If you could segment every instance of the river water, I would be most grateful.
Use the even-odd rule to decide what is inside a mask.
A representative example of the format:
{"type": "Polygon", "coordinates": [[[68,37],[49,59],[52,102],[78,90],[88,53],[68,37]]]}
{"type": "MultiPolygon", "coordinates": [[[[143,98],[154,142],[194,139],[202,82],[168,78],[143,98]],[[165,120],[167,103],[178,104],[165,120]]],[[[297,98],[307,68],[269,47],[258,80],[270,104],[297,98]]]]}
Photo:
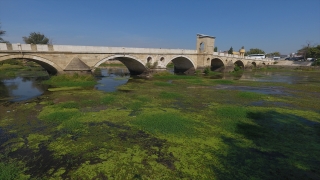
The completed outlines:
{"type": "MultiPolygon", "coordinates": [[[[218,75],[212,76],[209,78],[216,79],[224,79],[243,80],[265,82],[279,82],[291,84],[316,83],[320,83],[320,72],[289,71],[247,71],[235,74],[225,73],[218,75]]],[[[48,86],[41,84],[42,80],[49,78],[50,77],[23,77],[19,76],[19,77],[0,79],[0,101],[8,101],[15,102],[27,100],[35,98],[47,92],[48,86]]],[[[127,83],[134,83],[134,81],[129,81],[130,78],[137,78],[130,75],[128,69],[125,67],[110,67],[108,68],[101,68],[101,76],[97,77],[97,81],[98,83],[95,87],[96,89],[107,92],[113,92],[117,90],[117,87],[127,83]]]]}

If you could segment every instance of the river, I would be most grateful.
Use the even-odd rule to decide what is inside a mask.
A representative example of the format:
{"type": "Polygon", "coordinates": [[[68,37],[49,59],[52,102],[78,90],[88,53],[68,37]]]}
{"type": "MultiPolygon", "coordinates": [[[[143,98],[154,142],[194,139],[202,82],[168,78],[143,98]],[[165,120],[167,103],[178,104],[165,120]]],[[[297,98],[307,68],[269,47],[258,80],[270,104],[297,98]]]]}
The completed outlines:
{"type": "MultiPolygon", "coordinates": [[[[276,82],[292,84],[316,83],[320,83],[319,72],[295,71],[267,71],[260,70],[256,71],[245,71],[241,73],[231,74],[233,73],[224,73],[216,75],[208,76],[213,79],[219,79],[242,80],[248,81],[269,82],[276,82]]],[[[49,76],[44,76],[24,77],[21,75],[17,77],[7,78],[0,79],[0,101],[7,101],[16,102],[28,100],[35,98],[45,93],[49,93],[48,90],[49,86],[41,84],[41,81],[49,78],[49,76]]],[[[136,76],[130,76],[128,69],[125,67],[106,67],[101,69],[101,76],[96,77],[98,85],[95,85],[95,89],[107,92],[112,92],[117,91],[117,87],[127,83],[135,83],[135,81],[127,81],[130,79],[139,78],[136,76]]],[[[167,71],[172,72],[172,68],[167,71]]]]}

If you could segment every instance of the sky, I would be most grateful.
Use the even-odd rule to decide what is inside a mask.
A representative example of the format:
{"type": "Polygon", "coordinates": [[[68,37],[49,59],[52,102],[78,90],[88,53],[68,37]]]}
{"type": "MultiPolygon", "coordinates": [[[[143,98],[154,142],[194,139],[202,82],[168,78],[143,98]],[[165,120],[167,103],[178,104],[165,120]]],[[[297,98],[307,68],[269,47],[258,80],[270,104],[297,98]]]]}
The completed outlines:
{"type": "Polygon", "coordinates": [[[66,45],[123,47],[158,48],[191,49],[196,49],[196,33],[204,34],[216,37],[215,44],[219,51],[225,51],[233,47],[234,51],[238,51],[243,45],[247,51],[252,48],[258,48],[263,50],[267,53],[279,51],[282,55],[295,52],[307,44],[314,45],[320,44],[320,0],[198,0],[0,0],[0,14],[1,30],[5,30],[6,34],[2,38],[12,43],[23,43],[22,36],[28,36],[32,32],[39,32],[51,39],[53,44],[66,45]]]}

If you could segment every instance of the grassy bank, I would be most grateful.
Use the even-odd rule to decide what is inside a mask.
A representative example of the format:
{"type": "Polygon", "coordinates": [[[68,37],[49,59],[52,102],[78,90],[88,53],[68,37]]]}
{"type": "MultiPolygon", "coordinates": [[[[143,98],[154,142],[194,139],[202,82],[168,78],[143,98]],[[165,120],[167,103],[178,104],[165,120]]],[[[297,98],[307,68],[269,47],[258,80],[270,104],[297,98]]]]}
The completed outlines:
{"type": "Polygon", "coordinates": [[[43,81],[43,85],[44,84],[50,85],[55,87],[55,89],[50,88],[53,90],[57,90],[57,88],[62,89],[76,89],[88,87],[92,87],[97,83],[95,79],[91,74],[85,75],[80,75],[76,73],[72,74],[64,74],[56,76],[52,76],[49,80],[43,81]]]}
{"type": "MultiPolygon", "coordinates": [[[[105,93],[92,89],[88,90],[60,91],[41,97],[35,102],[2,106],[0,110],[0,152],[7,155],[0,158],[16,177],[27,177],[43,179],[185,179],[320,179],[320,147],[320,105],[314,100],[320,97],[320,83],[296,84],[208,79],[200,76],[177,76],[159,73],[153,80],[138,80],[134,83],[128,83],[119,87],[120,91],[112,93],[105,93]],[[260,91],[246,91],[244,87],[251,90],[260,89],[260,91]],[[10,164],[19,164],[18,169],[10,164]],[[274,94],[275,90],[282,92],[274,94]]],[[[89,77],[74,76],[55,76],[49,80],[50,84],[62,87],[88,86],[79,82],[94,82],[89,77]]]]}

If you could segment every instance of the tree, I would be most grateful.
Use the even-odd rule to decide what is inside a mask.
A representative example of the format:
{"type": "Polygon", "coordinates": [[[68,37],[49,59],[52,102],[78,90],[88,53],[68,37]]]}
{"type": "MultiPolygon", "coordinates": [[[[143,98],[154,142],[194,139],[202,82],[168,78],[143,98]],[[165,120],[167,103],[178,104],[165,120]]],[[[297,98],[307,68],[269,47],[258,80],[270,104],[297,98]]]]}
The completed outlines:
{"type": "Polygon", "coordinates": [[[280,57],[280,52],[273,52],[265,55],[268,57],[280,57]]]}
{"type": "Polygon", "coordinates": [[[310,46],[309,42],[307,46],[305,46],[299,50],[298,49],[298,54],[302,54],[303,55],[305,59],[310,58],[319,58],[320,56],[320,45],[314,46],[310,46]]]}
{"type": "Polygon", "coordinates": [[[6,41],[2,38],[1,37],[2,36],[7,32],[3,30],[1,30],[1,24],[0,22],[0,43],[8,43],[8,41],[6,41]]]}
{"type": "Polygon", "coordinates": [[[23,37],[23,41],[27,44],[49,44],[49,39],[44,35],[39,32],[38,33],[34,32],[30,33],[29,37],[23,37]]]}
{"type": "Polygon", "coordinates": [[[253,48],[251,49],[245,53],[247,54],[245,55],[256,54],[264,54],[266,53],[262,50],[257,48],[253,48]]]}
{"type": "Polygon", "coordinates": [[[233,48],[231,47],[228,52],[228,54],[233,54],[233,48]]]}
{"type": "Polygon", "coordinates": [[[216,47],[214,47],[214,52],[217,52],[218,50],[218,48],[216,47]]]}
{"type": "Polygon", "coordinates": [[[316,45],[318,46],[306,46],[301,49],[297,50],[299,51],[297,52],[305,55],[305,58],[320,58],[320,45],[316,45]]]}

